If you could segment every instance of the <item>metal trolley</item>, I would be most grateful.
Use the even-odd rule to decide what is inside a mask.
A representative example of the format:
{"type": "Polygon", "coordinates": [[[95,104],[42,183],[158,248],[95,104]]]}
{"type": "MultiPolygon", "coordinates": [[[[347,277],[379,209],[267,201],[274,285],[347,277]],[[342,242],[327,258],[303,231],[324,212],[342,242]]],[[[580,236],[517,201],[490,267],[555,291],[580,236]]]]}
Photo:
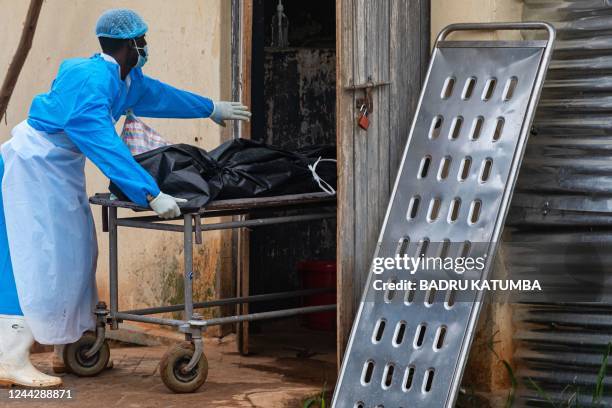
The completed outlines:
{"type": "Polygon", "coordinates": [[[193,270],[193,244],[203,244],[202,232],[206,231],[241,228],[335,218],[336,197],[323,193],[304,194],[248,199],[219,200],[196,212],[188,212],[173,220],[163,220],[156,216],[144,214],[119,218],[117,214],[119,208],[130,209],[140,213],[151,210],[126,201],[111,200],[109,194],[98,194],[90,198],[89,203],[102,206],[103,230],[109,234],[110,311],[104,302],[98,303],[95,312],[97,317],[96,332],[86,334],[76,342],[65,347],[64,360],[69,371],[80,376],[95,376],[107,367],[110,357],[110,349],[105,337],[106,324],[114,331],[122,321],[135,321],[176,327],[181,332],[185,334],[185,342],[174,345],[169,349],[161,360],[160,373],[163,382],[171,390],[178,393],[194,392],[207,380],[208,364],[204,354],[202,332],[209,326],[294,316],[303,314],[334,310],[337,305],[310,306],[208,319],[204,319],[193,310],[229,305],[239,305],[253,302],[293,298],[323,292],[331,289],[315,289],[239,297],[194,303],[192,290],[193,270]],[[120,312],[118,305],[118,227],[140,228],[183,233],[184,249],[184,304],[155,307],[120,312]],[[183,320],[155,317],[149,315],[183,310],[183,320]],[[203,224],[203,218],[235,216],[232,221],[203,224]],[[175,222],[182,220],[182,225],[175,222]]]}

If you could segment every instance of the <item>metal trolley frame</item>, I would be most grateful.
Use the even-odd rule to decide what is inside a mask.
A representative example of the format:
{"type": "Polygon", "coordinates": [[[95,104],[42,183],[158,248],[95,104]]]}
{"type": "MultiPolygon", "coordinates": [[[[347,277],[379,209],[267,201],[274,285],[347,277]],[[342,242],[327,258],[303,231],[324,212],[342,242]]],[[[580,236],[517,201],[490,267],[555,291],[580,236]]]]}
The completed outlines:
{"type": "Polygon", "coordinates": [[[332,218],[336,216],[336,197],[323,193],[302,194],[248,199],[219,200],[211,202],[207,207],[195,212],[187,212],[172,220],[164,220],[154,215],[118,216],[118,208],[130,209],[140,213],[151,210],[129,202],[112,200],[109,194],[97,194],[89,199],[91,204],[102,206],[103,230],[109,233],[109,248],[110,308],[103,302],[99,303],[96,310],[97,320],[96,334],[87,336],[72,345],[66,346],[65,357],[69,370],[78,375],[96,375],[106,367],[110,354],[105,339],[106,324],[112,329],[117,329],[122,321],[135,321],[176,327],[181,332],[185,334],[186,343],[170,350],[162,360],[160,373],[165,384],[174,392],[193,392],[205,382],[208,366],[204,355],[202,333],[209,326],[286,317],[331,310],[335,310],[336,305],[313,306],[246,314],[240,314],[238,306],[236,315],[209,319],[205,319],[193,310],[230,305],[238,305],[254,302],[294,298],[329,291],[334,288],[304,290],[229,298],[194,303],[192,287],[193,275],[193,244],[203,244],[202,232],[207,231],[255,227],[332,218]],[[184,250],[184,304],[154,307],[125,311],[119,310],[118,227],[149,229],[182,233],[184,250]],[[149,316],[164,313],[183,310],[183,320],[149,316]],[[212,223],[202,223],[205,218],[233,216],[232,220],[212,223]],[[175,221],[183,221],[181,225],[175,221]]]}

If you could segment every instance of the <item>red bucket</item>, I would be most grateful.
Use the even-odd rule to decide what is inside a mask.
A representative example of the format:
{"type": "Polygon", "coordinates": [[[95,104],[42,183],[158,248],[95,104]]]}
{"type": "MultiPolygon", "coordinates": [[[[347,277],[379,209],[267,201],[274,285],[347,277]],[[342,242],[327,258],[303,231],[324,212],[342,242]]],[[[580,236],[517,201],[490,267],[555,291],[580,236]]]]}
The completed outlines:
{"type": "MultiPolygon", "coordinates": [[[[334,288],[333,292],[329,292],[306,296],[304,298],[304,306],[310,306],[327,305],[336,303],[336,260],[330,260],[328,261],[320,260],[299,261],[297,268],[302,280],[303,289],[334,288]]],[[[335,331],[336,327],[336,311],[328,311],[326,312],[313,313],[305,315],[305,324],[310,330],[335,331]]]]}

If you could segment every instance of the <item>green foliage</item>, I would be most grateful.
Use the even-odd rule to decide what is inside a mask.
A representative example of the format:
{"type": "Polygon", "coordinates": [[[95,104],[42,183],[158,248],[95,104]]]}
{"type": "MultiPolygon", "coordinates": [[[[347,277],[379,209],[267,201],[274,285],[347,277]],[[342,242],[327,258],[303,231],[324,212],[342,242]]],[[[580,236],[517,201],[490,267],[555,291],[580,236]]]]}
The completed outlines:
{"type": "Polygon", "coordinates": [[[507,371],[511,381],[511,388],[507,397],[505,405],[505,408],[512,408],[515,400],[515,394],[518,382],[511,366],[506,360],[501,360],[502,365],[503,364],[507,371]]]}
{"type": "MultiPolygon", "coordinates": [[[[530,387],[536,391],[538,395],[548,403],[552,408],[580,408],[580,404],[578,397],[580,393],[580,389],[571,385],[567,385],[563,390],[561,394],[565,394],[569,390],[575,391],[564,400],[559,403],[555,403],[548,393],[547,393],[532,379],[528,377],[528,383],[530,387]]],[[[604,394],[604,382],[606,377],[608,361],[612,348],[612,343],[608,343],[606,350],[602,358],[602,363],[598,371],[596,384],[592,396],[592,401],[593,405],[600,405],[604,394]]]]}
{"type": "Polygon", "coordinates": [[[604,382],[606,375],[607,368],[609,356],[611,351],[612,343],[608,343],[607,348],[602,360],[602,363],[598,372],[596,386],[593,395],[592,402],[595,404],[599,404],[603,396],[604,390],[604,382]]]}
{"type": "Polygon", "coordinates": [[[316,403],[318,407],[319,408],[327,408],[326,397],[326,383],[324,383],[320,394],[309,398],[304,401],[303,408],[314,408],[316,403]]]}
{"type": "Polygon", "coordinates": [[[495,344],[500,343],[500,341],[495,341],[495,338],[500,331],[496,331],[491,337],[487,343],[487,346],[489,349],[502,364],[506,370],[511,381],[511,388],[508,394],[505,404],[505,408],[512,408],[515,400],[515,395],[518,384],[518,382],[513,370],[509,362],[501,358],[494,348],[495,344]]]}
{"type": "Polygon", "coordinates": [[[528,382],[531,387],[535,390],[540,397],[548,402],[551,406],[556,408],[555,404],[548,394],[536,383],[529,377],[528,378],[528,382]]]}

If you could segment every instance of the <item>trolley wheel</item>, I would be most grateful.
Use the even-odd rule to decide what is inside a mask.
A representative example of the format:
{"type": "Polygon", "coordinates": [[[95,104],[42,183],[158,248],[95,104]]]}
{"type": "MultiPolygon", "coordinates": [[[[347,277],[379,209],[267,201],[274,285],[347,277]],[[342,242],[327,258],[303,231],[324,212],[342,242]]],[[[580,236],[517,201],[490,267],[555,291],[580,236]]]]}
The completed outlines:
{"type": "Polygon", "coordinates": [[[104,342],[100,350],[94,355],[89,358],[85,356],[86,352],[91,349],[96,340],[96,335],[92,333],[86,333],[76,342],[65,346],[63,355],[65,364],[67,371],[81,377],[91,377],[97,375],[107,368],[110,357],[110,349],[107,341],[104,342]]]}
{"type": "Polygon", "coordinates": [[[171,346],[168,351],[164,354],[160,364],[160,373],[163,383],[172,391],[176,393],[189,393],[194,392],[202,386],[207,379],[208,371],[208,361],[203,353],[198,363],[190,372],[184,373],[182,369],[187,366],[194,353],[194,345],[190,342],[186,341],[171,346]]]}

